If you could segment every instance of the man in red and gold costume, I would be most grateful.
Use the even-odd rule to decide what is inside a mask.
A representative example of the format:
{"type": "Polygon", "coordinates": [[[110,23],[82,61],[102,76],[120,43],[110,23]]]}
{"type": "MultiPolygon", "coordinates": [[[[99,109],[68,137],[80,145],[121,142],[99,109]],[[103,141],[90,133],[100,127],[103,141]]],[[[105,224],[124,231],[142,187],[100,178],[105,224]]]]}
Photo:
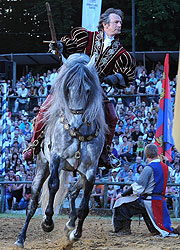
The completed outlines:
{"type": "MultiPolygon", "coordinates": [[[[119,9],[109,8],[101,15],[98,28],[99,32],[91,32],[81,27],[74,28],[71,32],[70,36],[61,37],[60,43],[56,43],[56,49],[51,43],[51,48],[56,50],[66,58],[73,53],[85,53],[91,57],[95,55],[95,64],[101,83],[104,82],[115,88],[124,88],[130,85],[134,81],[135,59],[125,49],[120,42],[120,38],[123,16],[123,12],[119,9]]],[[[49,99],[51,96],[49,95],[45,102],[41,107],[37,117],[33,137],[30,145],[27,150],[24,151],[23,158],[28,161],[33,159],[34,155],[38,153],[38,146],[43,138],[42,133],[44,127],[43,116],[44,109],[47,108],[49,99]]],[[[104,96],[104,104],[106,121],[109,127],[109,134],[106,139],[105,152],[107,148],[106,146],[111,144],[114,134],[115,128],[117,121],[117,116],[113,104],[104,96]]]]}

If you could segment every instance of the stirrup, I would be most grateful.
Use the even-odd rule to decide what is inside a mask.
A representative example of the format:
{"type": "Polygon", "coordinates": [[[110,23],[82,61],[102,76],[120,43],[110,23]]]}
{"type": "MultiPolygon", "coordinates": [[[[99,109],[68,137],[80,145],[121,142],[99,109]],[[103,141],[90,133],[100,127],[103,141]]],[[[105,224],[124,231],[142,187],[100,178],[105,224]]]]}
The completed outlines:
{"type": "Polygon", "coordinates": [[[42,141],[44,137],[44,132],[42,131],[39,137],[33,142],[32,143],[29,147],[28,145],[28,148],[24,150],[22,154],[23,154],[23,155],[29,151],[29,154],[32,153],[32,160],[34,160],[36,154],[37,155],[40,151],[40,146],[39,148],[41,141],[42,143],[42,141]]]}
{"type": "Polygon", "coordinates": [[[23,159],[27,161],[29,161],[27,159],[27,154],[29,158],[30,156],[29,160],[34,160],[35,154],[35,146],[33,145],[31,145],[27,147],[22,153],[23,159]],[[24,156],[25,154],[26,156],[24,156]]]}

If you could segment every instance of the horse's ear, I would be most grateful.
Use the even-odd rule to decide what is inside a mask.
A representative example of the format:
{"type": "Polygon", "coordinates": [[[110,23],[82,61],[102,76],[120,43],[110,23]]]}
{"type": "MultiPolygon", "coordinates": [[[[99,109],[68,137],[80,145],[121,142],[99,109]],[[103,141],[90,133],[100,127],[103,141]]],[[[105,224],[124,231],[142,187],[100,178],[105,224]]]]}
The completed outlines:
{"type": "Polygon", "coordinates": [[[93,55],[91,59],[87,65],[88,68],[90,68],[95,65],[95,55],[93,55]]]}

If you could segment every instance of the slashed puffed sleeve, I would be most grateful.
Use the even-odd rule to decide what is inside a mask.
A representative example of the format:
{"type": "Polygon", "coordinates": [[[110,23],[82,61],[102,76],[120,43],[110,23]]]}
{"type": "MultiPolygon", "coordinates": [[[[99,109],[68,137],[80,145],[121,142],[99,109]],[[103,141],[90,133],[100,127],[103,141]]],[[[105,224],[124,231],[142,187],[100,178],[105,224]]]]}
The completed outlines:
{"type": "Polygon", "coordinates": [[[84,51],[88,43],[88,31],[85,29],[81,27],[76,27],[71,31],[70,36],[66,36],[62,37],[60,41],[63,43],[63,55],[66,57],[74,53],[84,53],[84,51]]]}

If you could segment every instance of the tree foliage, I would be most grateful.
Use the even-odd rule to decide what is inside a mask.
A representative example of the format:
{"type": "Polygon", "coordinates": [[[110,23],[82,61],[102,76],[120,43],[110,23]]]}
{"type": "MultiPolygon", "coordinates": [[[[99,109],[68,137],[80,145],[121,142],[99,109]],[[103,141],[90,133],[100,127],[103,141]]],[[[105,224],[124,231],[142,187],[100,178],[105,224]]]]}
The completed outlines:
{"type": "Polygon", "coordinates": [[[164,0],[136,0],[136,48],[139,50],[178,50],[179,35],[180,21],[179,12],[180,14],[180,6],[179,1],[175,0],[174,1],[164,0]]]}
{"type": "MultiPolygon", "coordinates": [[[[1,0],[0,11],[0,28],[1,42],[0,53],[36,52],[47,52],[47,45],[43,44],[43,40],[50,40],[50,34],[47,15],[45,5],[46,0],[8,0],[1,0]]],[[[179,0],[175,0],[171,1],[167,0],[135,0],[136,26],[136,51],[151,50],[178,50],[180,21],[180,5],[179,0]]],[[[72,28],[81,25],[82,9],[82,0],[49,0],[56,30],[58,39],[64,34],[68,34],[72,28]]],[[[132,11],[131,8],[131,0],[121,0],[120,2],[116,0],[102,0],[102,12],[104,12],[108,7],[121,8],[125,14],[125,18],[123,22],[121,40],[123,45],[129,50],[131,50],[132,38],[131,29],[132,31],[131,22],[132,11]]]]}

